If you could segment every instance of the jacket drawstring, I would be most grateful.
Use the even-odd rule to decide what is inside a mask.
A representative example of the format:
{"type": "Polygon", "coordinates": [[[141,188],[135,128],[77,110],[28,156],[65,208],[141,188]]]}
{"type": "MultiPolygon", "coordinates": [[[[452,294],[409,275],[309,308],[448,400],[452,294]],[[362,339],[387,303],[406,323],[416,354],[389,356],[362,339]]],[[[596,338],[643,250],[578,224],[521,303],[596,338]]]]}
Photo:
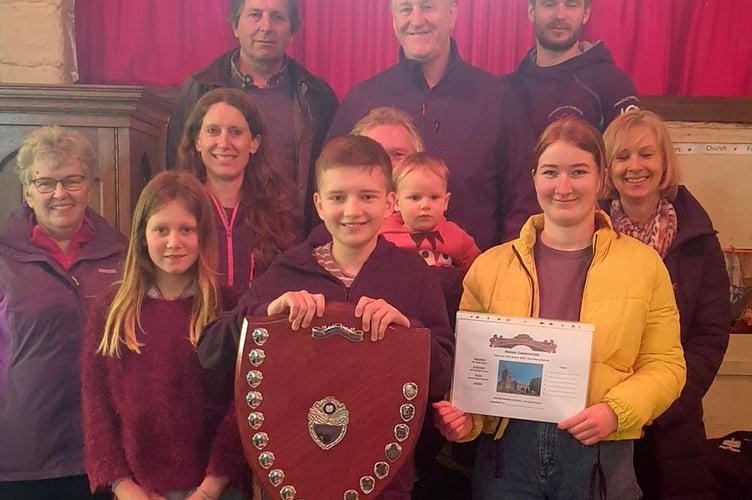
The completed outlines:
{"type": "Polygon", "coordinates": [[[590,479],[588,500],[596,500],[596,487],[598,492],[598,498],[601,500],[606,500],[607,496],[607,485],[604,471],[602,467],[600,452],[601,444],[597,443],[597,456],[596,461],[591,470],[590,479]]]}
{"type": "Polygon", "coordinates": [[[494,463],[494,478],[499,479],[502,477],[504,465],[503,456],[504,447],[503,443],[503,439],[496,439],[503,420],[504,419],[500,419],[492,436],[491,442],[487,451],[487,459],[494,463]]]}

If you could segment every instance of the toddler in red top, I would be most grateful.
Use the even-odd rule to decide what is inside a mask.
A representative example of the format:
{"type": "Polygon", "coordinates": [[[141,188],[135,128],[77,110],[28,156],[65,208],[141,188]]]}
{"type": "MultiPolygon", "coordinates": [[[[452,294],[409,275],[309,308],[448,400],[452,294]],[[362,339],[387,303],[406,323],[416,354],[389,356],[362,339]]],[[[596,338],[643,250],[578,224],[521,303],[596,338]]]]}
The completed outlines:
{"type": "Polygon", "coordinates": [[[446,220],[445,215],[451,194],[448,190],[448,169],[445,163],[439,158],[426,153],[416,153],[407,157],[394,169],[393,180],[397,196],[394,214],[387,218],[381,228],[380,233],[389,241],[402,248],[416,250],[430,266],[456,268],[465,273],[480,251],[473,238],[455,223],[446,220]]]}

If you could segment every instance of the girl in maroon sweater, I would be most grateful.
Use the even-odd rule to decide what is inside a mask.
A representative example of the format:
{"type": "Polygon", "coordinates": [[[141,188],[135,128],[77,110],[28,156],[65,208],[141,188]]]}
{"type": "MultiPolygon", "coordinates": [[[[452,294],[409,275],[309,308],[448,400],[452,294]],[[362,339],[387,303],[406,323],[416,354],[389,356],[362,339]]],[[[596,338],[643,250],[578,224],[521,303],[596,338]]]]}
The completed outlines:
{"type": "Polygon", "coordinates": [[[205,370],[199,364],[195,349],[201,329],[224,308],[233,306],[233,300],[220,292],[214,273],[216,241],[211,204],[201,183],[192,174],[168,172],[156,176],[145,188],[135,209],[123,280],[116,292],[105,299],[92,314],[83,351],[82,370],[86,466],[93,489],[112,488],[119,500],[142,499],[177,499],[204,500],[244,498],[242,477],[245,466],[233,409],[231,373],[205,370]]]}

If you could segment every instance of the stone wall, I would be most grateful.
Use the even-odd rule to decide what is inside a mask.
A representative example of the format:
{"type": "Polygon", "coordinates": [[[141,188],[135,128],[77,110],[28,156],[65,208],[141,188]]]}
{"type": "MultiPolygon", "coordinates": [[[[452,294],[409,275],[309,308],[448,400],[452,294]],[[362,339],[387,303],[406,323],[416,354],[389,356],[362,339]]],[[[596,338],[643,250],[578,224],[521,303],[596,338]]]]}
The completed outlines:
{"type": "Polygon", "coordinates": [[[69,84],[74,83],[78,78],[75,48],[74,0],[0,0],[0,83],[24,83],[69,84]]]}

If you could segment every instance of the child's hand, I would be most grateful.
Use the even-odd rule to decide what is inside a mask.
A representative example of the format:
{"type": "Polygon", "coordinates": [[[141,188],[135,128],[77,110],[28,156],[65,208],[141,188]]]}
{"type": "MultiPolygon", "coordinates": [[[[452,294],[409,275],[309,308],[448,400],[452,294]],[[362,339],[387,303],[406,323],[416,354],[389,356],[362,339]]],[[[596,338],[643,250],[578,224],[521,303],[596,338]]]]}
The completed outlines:
{"type": "Polygon", "coordinates": [[[130,478],[126,478],[118,483],[117,487],[113,490],[116,496],[120,500],[166,500],[162,496],[147,491],[130,478]]]}
{"type": "Polygon", "coordinates": [[[355,308],[355,316],[362,319],[362,327],[365,333],[371,331],[371,340],[375,341],[383,339],[388,326],[393,323],[401,326],[410,327],[410,323],[407,317],[406,317],[383,299],[374,299],[369,297],[363,296],[359,300],[355,308]]]}
{"type": "Polygon", "coordinates": [[[431,404],[436,412],[435,426],[448,441],[457,441],[464,438],[469,435],[473,427],[473,423],[471,415],[467,414],[447,401],[441,401],[431,404]]]}
{"type": "Polygon", "coordinates": [[[312,294],[305,290],[287,292],[283,294],[268,305],[267,310],[267,315],[271,316],[289,311],[289,319],[292,330],[297,331],[300,327],[305,328],[309,327],[314,317],[320,317],[324,314],[325,306],[325,299],[323,294],[312,294]]]}
{"type": "Polygon", "coordinates": [[[568,431],[570,434],[583,444],[589,446],[598,443],[617,430],[618,422],[618,417],[610,407],[605,403],[600,403],[585,409],[571,417],[567,418],[558,424],[558,429],[568,431]]]}

